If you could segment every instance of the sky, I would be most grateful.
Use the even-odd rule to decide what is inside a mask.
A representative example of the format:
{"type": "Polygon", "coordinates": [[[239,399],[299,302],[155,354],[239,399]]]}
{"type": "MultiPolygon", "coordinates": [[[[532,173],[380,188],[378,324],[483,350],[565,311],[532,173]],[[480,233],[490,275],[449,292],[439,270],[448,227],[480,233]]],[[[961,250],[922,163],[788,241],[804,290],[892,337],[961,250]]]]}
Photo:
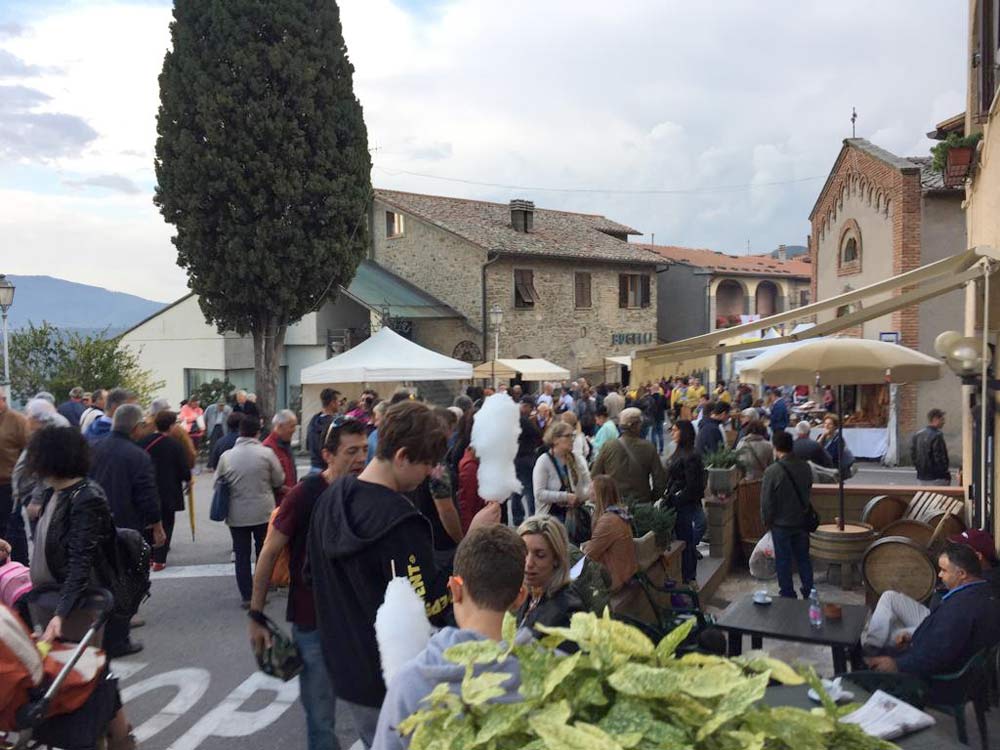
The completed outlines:
{"type": "MultiPolygon", "coordinates": [[[[768,251],[780,244],[806,244],[808,214],[850,128],[852,107],[857,109],[857,134],[901,156],[927,156],[932,125],[964,110],[967,3],[935,0],[840,0],[833,2],[790,0],[623,0],[614,4],[601,0],[341,0],[342,23],[372,150],[374,187],[504,202],[529,198],[539,207],[602,214],[644,232],[641,241],[747,253],[768,251]]],[[[159,0],[3,0],[0,4],[0,274],[47,274],[167,302],[186,293],[186,274],[176,266],[171,230],[152,203],[159,74],[169,39],[172,3],[159,0]]]]}

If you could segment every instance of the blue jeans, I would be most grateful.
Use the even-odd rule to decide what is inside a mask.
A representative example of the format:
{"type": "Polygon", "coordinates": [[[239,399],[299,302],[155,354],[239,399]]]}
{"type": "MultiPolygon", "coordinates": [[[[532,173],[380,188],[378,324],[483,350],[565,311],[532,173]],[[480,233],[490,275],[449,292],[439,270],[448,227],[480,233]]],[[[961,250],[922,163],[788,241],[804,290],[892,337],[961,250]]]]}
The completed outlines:
{"type": "Polygon", "coordinates": [[[652,426],[652,442],[656,448],[658,453],[663,453],[665,447],[664,442],[664,420],[656,420],[652,426]]]}
{"type": "Polygon", "coordinates": [[[318,630],[304,630],[292,624],[292,636],[303,661],[303,669],[299,676],[300,699],[306,715],[307,729],[307,750],[340,750],[335,731],[335,698],[321,649],[321,640],[318,630]]]}
{"type": "Polygon", "coordinates": [[[696,579],[697,558],[695,552],[696,543],[694,539],[694,523],[699,506],[694,504],[676,506],[675,534],[678,540],[685,542],[685,547],[681,559],[682,582],[686,583],[696,579]]]}
{"type": "Polygon", "coordinates": [[[259,556],[267,531],[267,523],[261,525],[242,527],[229,527],[232,539],[235,556],[235,571],[238,588],[243,601],[249,602],[252,596],[251,549],[251,537],[255,545],[255,559],[259,556]]]}
{"type": "Polygon", "coordinates": [[[696,546],[703,541],[707,528],[707,519],[703,504],[700,500],[693,508],[694,514],[693,518],[694,536],[694,545],[696,546]]]}
{"type": "Polygon", "coordinates": [[[798,566],[802,594],[805,599],[813,587],[813,573],[809,553],[810,536],[808,532],[802,529],[794,529],[773,527],[771,531],[774,548],[777,575],[781,597],[796,598],[792,569],[793,558],[798,566]]]}

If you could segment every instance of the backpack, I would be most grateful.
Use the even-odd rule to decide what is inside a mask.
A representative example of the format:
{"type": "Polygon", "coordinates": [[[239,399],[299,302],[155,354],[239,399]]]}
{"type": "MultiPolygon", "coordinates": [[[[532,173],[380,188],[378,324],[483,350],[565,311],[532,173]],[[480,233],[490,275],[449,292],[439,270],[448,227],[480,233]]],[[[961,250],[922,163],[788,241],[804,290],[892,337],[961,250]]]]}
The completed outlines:
{"type": "Polygon", "coordinates": [[[151,549],[139,531],[126,528],[116,528],[116,537],[114,543],[114,569],[110,577],[110,588],[114,597],[114,609],[117,614],[132,616],[138,611],[140,605],[150,594],[150,569],[151,549]]]}

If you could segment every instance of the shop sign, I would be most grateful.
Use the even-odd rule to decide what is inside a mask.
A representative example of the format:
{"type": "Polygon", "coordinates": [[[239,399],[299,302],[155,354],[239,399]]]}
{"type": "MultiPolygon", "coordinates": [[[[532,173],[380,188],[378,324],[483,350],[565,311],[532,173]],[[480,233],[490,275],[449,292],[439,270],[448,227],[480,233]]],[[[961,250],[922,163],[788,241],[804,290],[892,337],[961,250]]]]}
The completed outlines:
{"type": "Polygon", "coordinates": [[[653,333],[635,333],[620,332],[611,334],[611,346],[628,345],[643,345],[653,343],[653,333]]]}

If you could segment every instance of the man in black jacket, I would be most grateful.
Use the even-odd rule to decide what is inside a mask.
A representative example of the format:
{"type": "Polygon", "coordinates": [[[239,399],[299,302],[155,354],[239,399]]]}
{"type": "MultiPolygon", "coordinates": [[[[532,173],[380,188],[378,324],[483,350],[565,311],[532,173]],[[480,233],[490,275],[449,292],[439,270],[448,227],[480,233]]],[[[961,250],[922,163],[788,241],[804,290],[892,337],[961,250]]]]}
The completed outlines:
{"type": "Polygon", "coordinates": [[[917,471],[917,477],[921,484],[930,485],[950,485],[951,481],[947,448],[941,429],[945,422],[945,414],[941,409],[933,408],[927,414],[928,424],[925,428],[914,434],[911,443],[911,460],[917,471]]]}
{"type": "Polygon", "coordinates": [[[331,388],[324,388],[320,394],[322,410],[311,417],[306,430],[306,447],[310,455],[310,474],[321,473],[327,468],[323,455],[323,450],[327,431],[331,422],[338,413],[341,403],[341,393],[331,388]]]}
{"type": "Polygon", "coordinates": [[[824,468],[833,468],[833,462],[830,456],[822,446],[815,440],[811,438],[811,426],[808,421],[802,420],[796,426],[796,437],[793,447],[793,452],[795,456],[803,460],[812,462],[824,468]]]}
{"type": "MultiPolygon", "coordinates": [[[[358,477],[348,476],[335,481],[316,501],[310,525],[307,553],[323,653],[337,698],[345,703],[365,747],[371,747],[385,691],[374,627],[375,615],[384,598],[386,586],[393,576],[406,576],[425,603],[426,615],[438,621],[450,605],[447,584],[449,572],[436,567],[431,525],[402,493],[416,489],[447,452],[447,434],[443,424],[427,405],[407,399],[388,408],[380,428],[376,456],[358,477]]],[[[499,504],[489,503],[475,515],[470,528],[500,521],[499,504]]]]}
{"type": "Polygon", "coordinates": [[[797,562],[803,598],[808,597],[813,585],[813,574],[809,553],[809,532],[806,528],[807,513],[812,483],[812,472],[808,464],[794,455],[792,436],[783,430],[773,434],[772,443],[777,460],[764,471],[761,492],[761,513],[764,526],[771,530],[781,597],[796,598],[792,573],[792,558],[797,562]]]}
{"type": "Polygon", "coordinates": [[[717,402],[711,405],[709,414],[703,417],[697,432],[695,447],[697,452],[704,458],[725,446],[725,438],[722,431],[723,425],[729,414],[729,405],[721,402],[717,402]]]}
{"type": "Polygon", "coordinates": [[[981,564],[974,550],[969,545],[949,543],[939,558],[939,577],[949,591],[942,598],[941,604],[929,614],[917,628],[899,656],[874,656],[865,660],[874,671],[906,673],[925,680],[933,676],[952,673],[961,669],[974,654],[1000,641],[1000,630],[996,627],[1000,619],[1000,601],[993,597],[991,587],[983,577],[981,564]]]}

